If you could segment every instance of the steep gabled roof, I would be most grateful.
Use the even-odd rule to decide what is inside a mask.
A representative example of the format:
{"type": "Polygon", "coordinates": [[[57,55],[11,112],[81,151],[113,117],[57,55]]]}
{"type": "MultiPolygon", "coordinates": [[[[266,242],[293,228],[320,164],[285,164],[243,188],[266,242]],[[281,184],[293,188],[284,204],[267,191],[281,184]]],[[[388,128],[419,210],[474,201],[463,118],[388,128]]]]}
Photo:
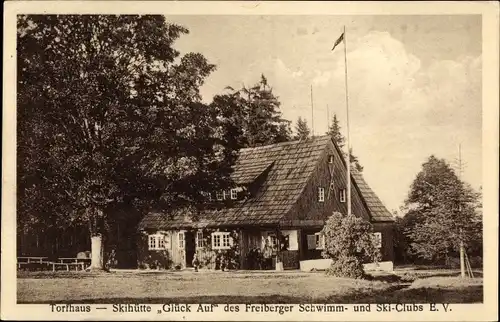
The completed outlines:
{"type": "Polygon", "coordinates": [[[351,176],[355,185],[356,185],[365,203],[369,210],[372,220],[381,222],[386,221],[394,221],[394,217],[387,209],[379,198],[374,192],[368,185],[364,179],[361,173],[351,166],[351,176]]]}
{"type": "Polygon", "coordinates": [[[186,219],[181,210],[176,211],[170,216],[159,213],[148,214],[141,223],[140,228],[153,228],[164,229],[189,226],[196,227],[212,226],[267,225],[276,224],[290,209],[294,205],[315,168],[321,155],[330,141],[328,135],[304,140],[287,142],[252,148],[241,149],[232,176],[237,182],[247,182],[252,178],[259,176],[270,167],[261,185],[253,197],[245,201],[237,202],[226,208],[207,210],[200,221],[191,223],[186,219]]]}
{"type": "Polygon", "coordinates": [[[254,159],[243,156],[240,156],[237,161],[233,168],[233,172],[230,176],[237,185],[246,185],[252,183],[274,164],[274,160],[271,160],[267,158],[258,159],[254,159]]]}
{"type": "MultiPolygon", "coordinates": [[[[140,224],[138,229],[162,229],[195,228],[225,226],[238,226],[253,225],[257,226],[276,225],[290,210],[298,200],[309,179],[316,168],[323,153],[331,142],[331,136],[321,136],[304,140],[287,142],[252,148],[241,149],[232,176],[237,184],[248,184],[258,178],[262,178],[260,185],[253,197],[246,200],[234,202],[218,209],[207,209],[198,221],[194,222],[189,220],[185,210],[179,209],[168,215],[164,213],[154,212],[147,214],[140,224]]],[[[392,217],[380,200],[368,186],[360,173],[354,170],[351,175],[371,215],[373,221],[393,221],[392,217]]]]}

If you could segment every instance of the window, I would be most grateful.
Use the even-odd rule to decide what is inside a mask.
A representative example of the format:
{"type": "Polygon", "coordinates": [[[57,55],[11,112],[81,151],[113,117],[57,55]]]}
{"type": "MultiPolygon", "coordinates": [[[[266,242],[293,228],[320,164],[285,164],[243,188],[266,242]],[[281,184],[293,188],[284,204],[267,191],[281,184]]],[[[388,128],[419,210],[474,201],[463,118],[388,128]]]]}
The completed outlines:
{"type": "Polygon", "coordinates": [[[212,249],[228,249],[232,246],[233,242],[232,237],[231,237],[229,232],[215,232],[211,234],[212,238],[212,249]]]}
{"type": "Polygon", "coordinates": [[[376,232],[371,235],[373,235],[374,243],[375,248],[381,248],[382,246],[382,234],[380,232],[376,232]]]}
{"type": "Polygon", "coordinates": [[[203,232],[201,231],[197,231],[196,240],[196,247],[199,248],[204,248],[205,246],[203,235],[203,232]]]}
{"type": "Polygon", "coordinates": [[[324,188],[320,187],[318,189],[318,201],[320,202],[324,202],[325,200],[325,193],[324,188]]]}
{"type": "Polygon", "coordinates": [[[268,237],[270,241],[270,244],[274,250],[275,249],[277,248],[278,240],[275,234],[271,234],[273,235],[269,235],[268,237]]]}
{"type": "Polygon", "coordinates": [[[329,164],[333,164],[334,160],[334,156],[333,155],[329,155],[328,158],[328,162],[329,164]]]}
{"type": "Polygon", "coordinates": [[[160,234],[153,234],[148,236],[148,249],[151,250],[161,250],[168,249],[170,246],[169,241],[169,237],[168,235],[160,234]]]}
{"type": "Polygon", "coordinates": [[[264,232],[262,238],[262,246],[263,248],[265,244],[265,240],[268,240],[269,244],[273,249],[277,249],[278,244],[278,240],[275,233],[273,232],[264,232]]]}
{"type": "Polygon", "coordinates": [[[238,192],[237,194],[237,189],[231,189],[230,192],[230,196],[231,200],[236,200],[237,198],[238,192]]]}
{"type": "Polygon", "coordinates": [[[340,192],[340,202],[346,202],[346,189],[341,189],[340,192]]]}
{"type": "Polygon", "coordinates": [[[224,196],[223,191],[217,191],[216,194],[216,198],[219,202],[220,201],[224,199],[224,196]]]}
{"type": "Polygon", "coordinates": [[[213,249],[217,249],[221,247],[222,244],[221,239],[221,235],[213,233],[212,236],[212,247],[213,249]]]}
{"type": "Polygon", "coordinates": [[[184,249],[185,247],[185,233],[182,231],[178,233],[178,248],[180,249],[184,249]]]}
{"type": "Polygon", "coordinates": [[[148,241],[149,248],[150,250],[155,249],[157,249],[157,235],[149,235],[149,243],[148,241]]]}
{"type": "Polygon", "coordinates": [[[283,230],[282,233],[287,239],[288,237],[288,250],[298,250],[298,231],[296,230],[283,230]]]}
{"type": "Polygon", "coordinates": [[[325,243],[325,235],[320,232],[316,233],[315,234],[315,248],[318,249],[324,249],[325,243]]]}
{"type": "Polygon", "coordinates": [[[212,199],[212,194],[209,192],[202,192],[202,195],[209,201],[213,200],[212,199]]]}
{"type": "Polygon", "coordinates": [[[230,242],[231,236],[230,238],[229,234],[223,234],[222,237],[222,247],[229,247],[231,243],[230,242]]]}

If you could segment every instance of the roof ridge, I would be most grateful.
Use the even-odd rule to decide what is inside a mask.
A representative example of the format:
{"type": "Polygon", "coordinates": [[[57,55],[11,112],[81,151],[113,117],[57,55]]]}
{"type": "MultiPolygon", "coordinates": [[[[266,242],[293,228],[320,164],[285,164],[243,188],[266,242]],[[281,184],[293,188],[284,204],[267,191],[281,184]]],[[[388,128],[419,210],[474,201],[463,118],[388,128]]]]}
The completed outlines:
{"type": "Polygon", "coordinates": [[[265,145],[253,147],[250,147],[242,148],[238,151],[247,151],[259,149],[266,149],[276,147],[291,145],[300,143],[309,142],[314,142],[319,141],[328,137],[330,136],[327,133],[326,135],[316,136],[310,137],[306,139],[302,139],[282,142],[265,145]]]}

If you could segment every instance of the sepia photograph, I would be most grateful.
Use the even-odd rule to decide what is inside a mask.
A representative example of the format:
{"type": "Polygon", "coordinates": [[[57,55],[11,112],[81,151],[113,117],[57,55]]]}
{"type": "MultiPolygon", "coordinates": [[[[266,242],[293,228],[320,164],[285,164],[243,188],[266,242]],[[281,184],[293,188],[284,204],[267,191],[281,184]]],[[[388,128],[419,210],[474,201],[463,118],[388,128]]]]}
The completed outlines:
{"type": "Polygon", "coordinates": [[[169,14],[168,8],[160,13],[16,13],[14,75],[8,80],[15,89],[15,126],[10,138],[15,137],[13,175],[14,213],[8,214],[16,227],[10,234],[15,252],[9,263],[16,266],[12,296],[18,305],[42,304],[46,313],[154,313],[167,320],[169,312],[185,314],[220,311],[257,315],[261,312],[295,320],[293,313],[349,314],[384,312],[449,312],[455,304],[485,304],[485,245],[486,215],[483,211],[484,133],[484,70],[493,67],[484,64],[482,14],[339,14],[333,11],[320,14],[223,14],[169,14]]]}

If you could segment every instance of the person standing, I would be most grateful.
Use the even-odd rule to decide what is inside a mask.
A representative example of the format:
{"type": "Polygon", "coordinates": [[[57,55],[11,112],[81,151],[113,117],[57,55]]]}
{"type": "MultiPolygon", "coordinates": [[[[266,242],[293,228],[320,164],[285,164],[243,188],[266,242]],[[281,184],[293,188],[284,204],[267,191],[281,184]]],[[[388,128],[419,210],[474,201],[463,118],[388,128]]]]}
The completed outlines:
{"type": "Polygon", "coordinates": [[[192,263],[195,272],[198,272],[198,268],[200,263],[198,259],[197,253],[194,253],[192,263]]]}
{"type": "Polygon", "coordinates": [[[264,263],[265,269],[271,269],[272,267],[272,258],[273,250],[269,243],[269,239],[265,239],[265,243],[264,247],[263,252],[264,263]]]}

